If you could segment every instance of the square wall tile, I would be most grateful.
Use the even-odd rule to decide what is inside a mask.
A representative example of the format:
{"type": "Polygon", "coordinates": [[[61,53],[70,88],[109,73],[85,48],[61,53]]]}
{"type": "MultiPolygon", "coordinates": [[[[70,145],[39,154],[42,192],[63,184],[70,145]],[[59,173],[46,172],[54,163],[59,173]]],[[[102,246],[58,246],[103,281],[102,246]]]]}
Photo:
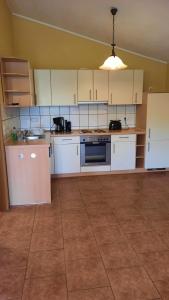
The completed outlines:
{"type": "Polygon", "coordinates": [[[53,106],[49,107],[50,116],[51,115],[55,117],[56,115],[56,117],[59,116],[60,109],[59,106],[53,106]]]}
{"type": "Polygon", "coordinates": [[[48,129],[50,129],[50,116],[41,116],[41,128],[48,129]]]}
{"type": "Polygon", "coordinates": [[[31,119],[31,128],[40,128],[40,116],[31,116],[30,121],[31,119]]]}
{"type": "Polygon", "coordinates": [[[21,116],[20,119],[21,125],[21,129],[30,129],[31,125],[29,124],[31,124],[30,120],[30,116],[21,116]]]}
{"type": "Polygon", "coordinates": [[[78,115],[79,113],[79,106],[70,106],[70,115],[78,115]]]}
{"type": "Polygon", "coordinates": [[[89,113],[89,105],[87,104],[83,104],[85,105],[79,105],[79,109],[80,115],[83,115],[84,113],[84,115],[89,113]]]}
{"type": "Polygon", "coordinates": [[[136,123],[136,115],[134,114],[130,114],[132,113],[128,114],[130,113],[126,114],[126,120],[129,127],[132,127],[130,126],[135,127],[136,123]]]}
{"type": "Polygon", "coordinates": [[[116,114],[111,113],[109,114],[108,115],[108,124],[110,120],[116,120],[116,114]]]}
{"type": "Polygon", "coordinates": [[[98,123],[98,115],[89,115],[89,128],[93,127],[97,127],[98,123]]]}
{"type": "Polygon", "coordinates": [[[102,114],[98,115],[98,127],[104,127],[104,128],[108,126],[108,119],[107,114],[102,114]]]}
{"type": "Polygon", "coordinates": [[[88,128],[88,124],[89,120],[88,119],[88,115],[80,115],[80,128],[88,128]]]}
{"type": "Polygon", "coordinates": [[[70,113],[69,106],[60,106],[60,116],[67,115],[70,113]]]}
{"type": "Polygon", "coordinates": [[[24,108],[20,108],[20,115],[22,116],[26,116],[30,115],[30,111],[29,107],[22,107],[24,108]]]}
{"type": "Polygon", "coordinates": [[[117,114],[125,114],[126,109],[125,111],[125,105],[117,105],[117,114]]]}
{"type": "Polygon", "coordinates": [[[116,114],[117,110],[117,105],[108,105],[108,113],[115,114],[116,114]]]}
{"type": "Polygon", "coordinates": [[[78,127],[79,129],[80,123],[79,114],[75,115],[77,114],[73,115],[70,115],[70,119],[72,127],[78,127]]]}
{"type": "Polygon", "coordinates": [[[126,117],[126,115],[124,114],[117,114],[116,117],[116,119],[121,121],[122,126],[126,125],[125,124],[124,117],[126,117]]]}
{"type": "Polygon", "coordinates": [[[40,108],[38,107],[30,107],[30,115],[35,116],[40,114],[40,108]]]}
{"type": "Polygon", "coordinates": [[[108,110],[108,108],[107,104],[99,104],[98,107],[98,114],[107,114],[108,110]]]}
{"type": "Polygon", "coordinates": [[[96,104],[90,104],[89,107],[89,114],[93,115],[97,115],[98,113],[98,105],[96,104]]]}
{"type": "Polygon", "coordinates": [[[42,107],[40,107],[40,115],[49,115],[49,107],[48,106],[44,107],[46,106],[42,107]]]}
{"type": "Polygon", "coordinates": [[[126,113],[131,113],[135,114],[136,112],[136,105],[126,105],[126,113]]]}

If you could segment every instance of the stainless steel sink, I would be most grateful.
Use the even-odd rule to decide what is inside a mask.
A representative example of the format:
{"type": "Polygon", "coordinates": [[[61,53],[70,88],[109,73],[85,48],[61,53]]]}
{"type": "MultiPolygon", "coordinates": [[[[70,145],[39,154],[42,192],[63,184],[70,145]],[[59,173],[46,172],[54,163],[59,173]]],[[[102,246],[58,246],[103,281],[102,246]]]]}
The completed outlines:
{"type": "Polygon", "coordinates": [[[43,135],[28,135],[30,136],[25,136],[25,139],[28,140],[36,140],[45,138],[45,136],[43,135]]]}

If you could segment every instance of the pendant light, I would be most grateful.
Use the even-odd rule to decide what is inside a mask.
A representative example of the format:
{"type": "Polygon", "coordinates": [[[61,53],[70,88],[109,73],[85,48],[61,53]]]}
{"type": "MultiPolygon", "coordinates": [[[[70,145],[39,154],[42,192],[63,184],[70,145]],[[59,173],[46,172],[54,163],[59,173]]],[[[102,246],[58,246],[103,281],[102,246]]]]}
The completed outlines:
{"type": "Polygon", "coordinates": [[[112,55],[106,59],[104,63],[99,68],[103,70],[118,70],[127,68],[127,64],[126,66],[119,57],[115,55],[115,51],[114,49],[116,45],[114,39],[114,31],[115,25],[114,19],[117,12],[118,11],[117,8],[112,7],[110,11],[113,16],[113,40],[112,44],[111,44],[113,48],[112,49],[112,55]]]}

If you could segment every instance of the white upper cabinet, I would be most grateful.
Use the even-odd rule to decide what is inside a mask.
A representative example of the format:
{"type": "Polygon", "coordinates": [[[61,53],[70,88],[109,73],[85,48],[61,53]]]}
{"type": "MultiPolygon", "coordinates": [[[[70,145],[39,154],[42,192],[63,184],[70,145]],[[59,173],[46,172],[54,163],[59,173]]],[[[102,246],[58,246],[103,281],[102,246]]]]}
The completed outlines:
{"type": "Polygon", "coordinates": [[[108,73],[107,71],[93,70],[79,70],[78,73],[78,100],[79,102],[92,101],[108,101],[108,73]]]}
{"type": "Polygon", "coordinates": [[[75,70],[51,70],[51,80],[52,100],[52,105],[77,105],[77,71],[75,70]]]}
{"type": "Polygon", "coordinates": [[[109,104],[132,104],[133,98],[133,70],[123,70],[121,71],[110,71],[109,74],[109,104]]]}
{"type": "Polygon", "coordinates": [[[108,72],[106,71],[94,70],[94,82],[93,99],[97,101],[101,101],[103,100],[108,101],[108,72]]]}
{"type": "Polygon", "coordinates": [[[41,106],[50,106],[51,104],[51,89],[50,74],[50,70],[44,70],[40,69],[42,70],[34,70],[34,74],[35,90],[36,101],[36,105],[41,106]]]}
{"type": "Polygon", "coordinates": [[[122,70],[118,71],[110,71],[109,74],[109,104],[140,104],[142,103],[143,83],[143,70],[122,70]]]}
{"type": "Polygon", "coordinates": [[[142,104],[143,87],[143,70],[134,70],[133,88],[133,104],[142,104]]]}
{"type": "Polygon", "coordinates": [[[83,101],[81,102],[92,100],[93,98],[93,74],[92,70],[79,70],[78,73],[78,101],[83,101]]]}

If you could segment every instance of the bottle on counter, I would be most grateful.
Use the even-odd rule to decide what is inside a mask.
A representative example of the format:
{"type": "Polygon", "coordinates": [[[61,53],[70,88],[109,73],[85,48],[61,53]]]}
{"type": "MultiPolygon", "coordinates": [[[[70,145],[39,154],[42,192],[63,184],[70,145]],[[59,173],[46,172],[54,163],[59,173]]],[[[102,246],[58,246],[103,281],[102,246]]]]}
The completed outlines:
{"type": "Polygon", "coordinates": [[[17,131],[16,127],[13,127],[11,134],[11,137],[13,141],[17,141],[18,137],[17,135],[17,131]]]}

